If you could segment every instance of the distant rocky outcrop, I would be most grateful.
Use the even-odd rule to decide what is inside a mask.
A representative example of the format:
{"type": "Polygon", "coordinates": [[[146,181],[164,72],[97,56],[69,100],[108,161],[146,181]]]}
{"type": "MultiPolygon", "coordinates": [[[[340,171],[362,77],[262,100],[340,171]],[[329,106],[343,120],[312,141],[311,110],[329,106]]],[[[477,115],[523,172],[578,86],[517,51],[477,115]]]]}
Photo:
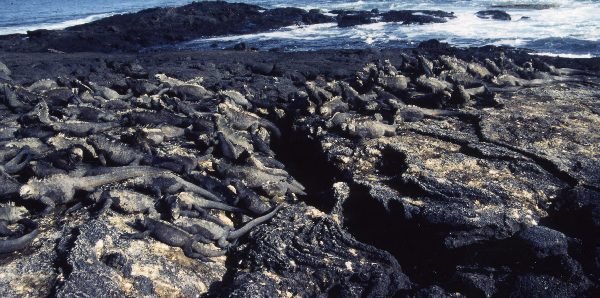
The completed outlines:
{"type": "Polygon", "coordinates": [[[137,51],[143,48],[186,41],[202,37],[235,34],[255,33],[292,25],[306,25],[335,21],[332,17],[326,16],[318,12],[309,12],[296,8],[279,8],[264,10],[260,6],[238,3],[229,3],[221,1],[201,1],[179,7],[146,9],[139,12],[116,15],[89,23],[68,28],[64,30],[37,30],[28,32],[26,42],[21,35],[0,37],[0,50],[8,51],[46,51],[50,50],[65,52],[83,52],[87,51],[104,52],[112,52],[116,51],[127,52],[137,51]]]}
{"type": "Polygon", "coordinates": [[[358,25],[369,24],[379,22],[396,22],[405,25],[418,24],[420,25],[432,23],[444,23],[449,19],[456,18],[452,12],[448,12],[436,10],[392,10],[381,13],[377,10],[371,11],[355,11],[335,10],[330,12],[338,15],[337,19],[339,27],[348,27],[358,25]]]}
{"type": "Polygon", "coordinates": [[[505,21],[509,21],[511,20],[511,16],[507,12],[500,10],[486,10],[482,11],[478,11],[476,14],[477,17],[484,19],[489,19],[505,21]]]}

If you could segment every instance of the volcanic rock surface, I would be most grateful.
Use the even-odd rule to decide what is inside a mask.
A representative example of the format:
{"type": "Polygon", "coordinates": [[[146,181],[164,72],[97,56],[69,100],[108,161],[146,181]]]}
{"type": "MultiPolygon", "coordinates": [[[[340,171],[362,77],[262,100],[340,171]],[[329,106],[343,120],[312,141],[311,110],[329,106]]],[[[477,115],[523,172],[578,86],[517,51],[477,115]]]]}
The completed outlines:
{"type": "MultiPolygon", "coordinates": [[[[44,44],[36,54],[0,52],[0,296],[6,297],[77,296],[176,296],[271,297],[282,296],[387,297],[504,296],[593,297],[600,294],[600,103],[598,59],[575,60],[532,56],[515,49],[493,47],[459,49],[431,40],[409,50],[344,50],[303,53],[219,51],[138,53],[50,53],[44,44]]],[[[318,13],[287,9],[255,13],[273,15],[268,20],[305,20],[308,14],[320,20],[318,13]]],[[[39,44],[33,40],[20,45],[34,51],[39,44]]],[[[252,6],[232,5],[244,11],[252,6]]],[[[69,35],[68,30],[48,34],[69,35]]]]}

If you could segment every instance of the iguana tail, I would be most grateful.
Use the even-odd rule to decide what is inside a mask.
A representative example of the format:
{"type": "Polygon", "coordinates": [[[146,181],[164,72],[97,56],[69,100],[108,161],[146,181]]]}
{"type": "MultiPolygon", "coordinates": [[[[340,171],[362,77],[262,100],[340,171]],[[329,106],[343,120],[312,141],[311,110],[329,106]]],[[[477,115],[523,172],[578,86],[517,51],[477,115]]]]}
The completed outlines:
{"type": "Polygon", "coordinates": [[[33,231],[18,238],[6,240],[0,240],[0,254],[10,253],[16,251],[21,250],[25,248],[37,237],[39,233],[39,229],[34,229],[33,231]]]}
{"type": "Polygon", "coordinates": [[[195,206],[202,208],[215,209],[232,212],[247,213],[247,211],[243,209],[225,204],[220,202],[208,200],[197,196],[193,196],[193,202],[195,206]]]}
{"type": "Polygon", "coordinates": [[[90,191],[100,186],[142,176],[149,175],[164,173],[166,171],[157,169],[153,167],[145,166],[126,166],[124,167],[115,167],[113,171],[109,173],[92,176],[88,176],[80,178],[76,183],[76,188],[79,189],[90,191]]]}
{"type": "Polygon", "coordinates": [[[228,241],[234,240],[242,236],[247,233],[253,228],[269,220],[281,209],[283,205],[279,205],[270,212],[262,216],[256,218],[252,220],[247,223],[242,227],[236,230],[230,232],[227,238],[228,241]]]}

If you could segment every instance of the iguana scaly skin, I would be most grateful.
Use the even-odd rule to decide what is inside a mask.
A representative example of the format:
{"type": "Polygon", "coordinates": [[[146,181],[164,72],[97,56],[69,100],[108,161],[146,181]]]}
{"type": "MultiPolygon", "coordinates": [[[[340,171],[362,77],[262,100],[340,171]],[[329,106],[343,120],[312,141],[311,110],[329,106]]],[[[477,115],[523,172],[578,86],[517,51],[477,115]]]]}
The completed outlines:
{"type": "Polygon", "coordinates": [[[26,208],[21,206],[16,206],[13,204],[9,204],[7,205],[0,205],[0,221],[3,221],[9,223],[14,223],[22,219],[24,215],[28,212],[26,208]]]}
{"type": "Polygon", "coordinates": [[[182,248],[186,256],[202,260],[208,262],[212,261],[208,257],[216,257],[224,255],[227,252],[222,250],[214,251],[205,249],[194,244],[199,241],[199,236],[192,235],[180,228],[168,222],[147,217],[141,222],[145,231],[137,234],[129,235],[130,238],[138,239],[142,239],[148,236],[151,236],[157,240],[170,246],[182,248]]]}
{"type": "Polygon", "coordinates": [[[0,254],[9,253],[16,251],[21,250],[25,248],[36,238],[39,233],[39,229],[35,229],[29,233],[17,238],[5,240],[0,240],[0,254]]]}
{"type": "Polygon", "coordinates": [[[190,223],[193,223],[184,228],[184,229],[193,234],[200,235],[204,238],[215,241],[219,247],[226,247],[230,246],[230,241],[234,241],[247,233],[255,227],[273,218],[283,205],[279,205],[271,211],[261,216],[249,221],[237,230],[233,230],[229,227],[222,227],[216,223],[201,219],[196,219],[190,223]]]}
{"type": "Polygon", "coordinates": [[[93,191],[96,187],[129,179],[143,176],[158,172],[155,168],[151,167],[118,167],[111,169],[110,173],[103,174],[92,176],[76,177],[65,174],[56,174],[44,179],[31,178],[26,184],[22,186],[19,193],[21,197],[26,200],[37,200],[46,206],[45,213],[50,211],[58,204],[63,204],[72,201],[76,191],[80,190],[89,192],[93,191]]]}
{"type": "Polygon", "coordinates": [[[39,234],[38,224],[28,219],[20,219],[18,222],[23,225],[32,231],[19,237],[10,239],[0,240],[0,254],[10,253],[13,252],[25,249],[39,234]]]}
{"type": "Polygon", "coordinates": [[[8,227],[8,225],[15,223],[22,219],[24,215],[28,212],[26,208],[21,206],[16,206],[11,203],[5,205],[0,205],[0,236],[8,236],[14,233],[8,227]]]}

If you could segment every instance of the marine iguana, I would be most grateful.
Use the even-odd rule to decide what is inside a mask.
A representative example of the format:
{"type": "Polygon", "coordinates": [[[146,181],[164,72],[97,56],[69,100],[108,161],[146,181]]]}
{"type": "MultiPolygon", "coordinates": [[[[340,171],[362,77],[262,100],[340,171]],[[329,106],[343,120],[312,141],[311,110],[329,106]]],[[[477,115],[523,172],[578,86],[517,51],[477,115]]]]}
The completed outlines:
{"type": "Polygon", "coordinates": [[[300,195],[306,195],[304,186],[303,186],[284,171],[280,173],[282,171],[261,170],[251,166],[235,165],[223,161],[216,165],[217,171],[223,176],[242,180],[246,182],[249,187],[254,188],[259,188],[269,195],[272,196],[284,195],[287,191],[300,195]]]}
{"type": "Polygon", "coordinates": [[[15,223],[22,219],[24,214],[28,212],[26,208],[21,206],[16,206],[10,203],[6,205],[0,205],[0,236],[9,236],[14,233],[9,229],[7,225],[15,223]]]}
{"type": "Polygon", "coordinates": [[[167,197],[165,201],[166,201],[170,208],[172,218],[179,218],[180,211],[191,210],[195,210],[200,212],[204,212],[204,209],[215,209],[232,212],[236,212],[245,214],[248,213],[246,210],[236,207],[228,205],[224,203],[207,200],[203,198],[192,193],[183,192],[178,194],[167,197]]]}
{"type": "Polygon", "coordinates": [[[29,118],[37,118],[38,121],[45,126],[49,127],[56,132],[75,136],[84,137],[92,133],[104,131],[119,125],[115,122],[89,122],[77,120],[58,121],[57,119],[53,119],[49,115],[49,108],[45,101],[41,101],[26,115],[29,118]]]}
{"type": "Polygon", "coordinates": [[[0,167],[0,197],[6,198],[9,197],[18,196],[21,185],[18,181],[9,175],[0,167]]]}
{"type": "MultiPolygon", "coordinates": [[[[261,216],[251,220],[246,223],[241,227],[239,229],[233,230],[229,227],[222,227],[215,223],[206,220],[198,219],[188,222],[190,223],[184,229],[193,234],[199,233],[203,237],[212,240],[217,241],[217,245],[220,247],[225,248],[229,246],[231,241],[233,241],[241,237],[257,226],[273,218],[278,211],[283,207],[283,205],[279,205],[271,211],[261,216]]],[[[182,224],[186,224],[184,221],[182,224]]]]}
{"type": "Polygon", "coordinates": [[[117,141],[101,135],[93,135],[88,138],[87,142],[95,149],[100,161],[103,165],[116,165],[120,166],[129,165],[137,165],[145,156],[145,155],[132,148],[129,147],[117,141]]]}
{"type": "Polygon", "coordinates": [[[10,203],[6,204],[0,205],[0,222],[13,223],[17,222],[18,221],[24,217],[22,216],[28,212],[26,208],[21,206],[15,206],[14,203],[10,203]]]}
{"type": "Polygon", "coordinates": [[[135,239],[143,239],[150,235],[157,240],[170,246],[182,248],[186,256],[204,261],[210,262],[209,257],[215,257],[224,255],[227,252],[222,250],[218,251],[207,250],[194,244],[200,240],[202,240],[202,236],[196,235],[192,235],[184,230],[168,222],[151,218],[146,216],[144,220],[139,222],[146,231],[134,234],[126,235],[124,237],[135,239]]]}
{"type": "Polygon", "coordinates": [[[237,160],[240,156],[242,153],[244,149],[238,148],[223,132],[219,131],[216,135],[221,153],[225,158],[232,160],[237,160]]]}
{"type": "Polygon", "coordinates": [[[252,113],[243,110],[231,104],[225,103],[220,103],[218,107],[219,112],[227,118],[234,129],[242,130],[246,130],[253,126],[261,126],[267,128],[275,137],[280,138],[281,136],[281,132],[277,126],[273,123],[252,113]]]}
{"type": "Polygon", "coordinates": [[[196,193],[210,200],[220,202],[225,200],[211,192],[193,183],[187,181],[173,173],[162,170],[162,172],[152,174],[139,177],[130,181],[133,187],[141,188],[146,190],[155,192],[158,196],[162,196],[164,194],[175,194],[183,191],[196,193]]]}
{"type": "MultiPolygon", "coordinates": [[[[39,235],[39,231],[36,223],[31,232],[17,238],[2,240],[0,240],[0,254],[10,253],[16,251],[23,250],[39,235]]],[[[32,223],[32,221],[27,221],[32,223]]]]}
{"type": "Polygon", "coordinates": [[[112,207],[120,211],[129,214],[140,213],[144,213],[154,218],[158,218],[159,215],[155,208],[155,199],[147,195],[127,189],[112,189],[103,191],[95,192],[88,197],[98,204],[102,204],[98,213],[98,215],[102,215],[108,211],[112,207]]]}
{"type": "Polygon", "coordinates": [[[252,142],[253,141],[251,135],[246,131],[237,131],[231,128],[231,124],[223,117],[218,114],[215,118],[215,123],[218,129],[216,136],[224,156],[231,159],[237,159],[244,150],[252,152],[254,149],[252,142]]]}
{"type": "Polygon", "coordinates": [[[48,156],[53,166],[66,171],[70,171],[76,169],[78,165],[80,165],[83,160],[84,156],[84,148],[78,145],[74,145],[69,148],[64,149],[53,152],[48,156]]]}
{"type": "Polygon", "coordinates": [[[267,203],[268,199],[259,195],[254,191],[248,187],[247,187],[241,180],[233,181],[235,188],[236,193],[235,200],[236,198],[235,205],[248,210],[256,214],[263,214],[269,211],[270,207],[267,203]]]}
{"type": "Polygon", "coordinates": [[[19,172],[32,160],[34,153],[28,146],[24,146],[14,157],[2,165],[0,165],[4,170],[8,174],[15,174],[19,172]]]}
{"type": "Polygon", "coordinates": [[[62,133],[73,136],[81,137],[85,137],[89,135],[108,130],[115,127],[119,126],[119,124],[115,122],[89,122],[74,120],[70,120],[62,122],[53,122],[49,125],[55,132],[62,133]]]}
{"type": "Polygon", "coordinates": [[[100,186],[125,180],[152,174],[158,172],[154,167],[117,167],[111,168],[109,173],[91,176],[76,177],[63,174],[56,174],[43,179],[32,178],[24,185],[20,189],[19,193],[21,197],[26,200],[36,200],[45,205],[44,214],[49,212],[58,204],[62,204],[70,202],[74,199],[75,192],[80,190],[89,192],[100,186]]]}

